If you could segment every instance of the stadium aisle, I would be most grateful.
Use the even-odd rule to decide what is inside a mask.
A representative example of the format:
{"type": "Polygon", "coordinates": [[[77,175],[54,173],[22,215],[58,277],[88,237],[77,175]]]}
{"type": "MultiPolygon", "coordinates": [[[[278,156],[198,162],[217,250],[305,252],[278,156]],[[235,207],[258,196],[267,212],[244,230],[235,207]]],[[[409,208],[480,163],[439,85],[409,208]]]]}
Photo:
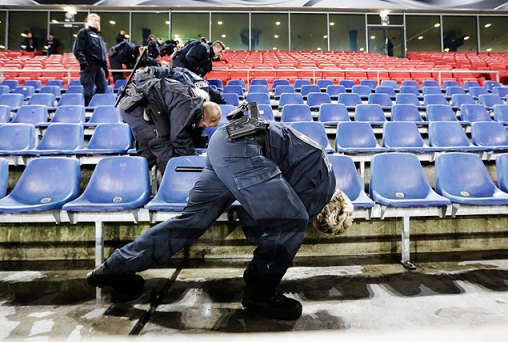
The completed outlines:
{"type": "Polygon", "coordinates": [[[108,291],[103,292],[101,301],[96,302],[95,291],[87,286],[84,279],[85,270],[53,271],[0,271],[0,340],[13,338],[43,341],[58,339],[69,340],[121,337],[133,333],[150,340],[164,336],[172,339],[203,338],[217,338],[218,333],[226,339],[240,333],[249,333],[249,337],[258,336],[250,333],[285,332],[279,336],[288,339],[295,334],[289,332],[320,332],[325,335],[309,335],[328,339],[330,334],[340,334],[341,341],[352,334],[372,334],[408,332],[412,334],[416,328],[428,332],[437,329],[464,331],[482,329],[493,333],[500,329],[505,335],[508,324],[508,260],[486,260],[478,261],[419,263],[417,271],[408,272],[395,263],[321,267],[293,267],[283,281],[282,288],[303,303],[303,316],[297,321],[275,321],[244,311],[240,305],[243,267],[184,268],[162,297],[160,304],[148,315],[153,288],[163,287],[174,273],[175,269],[153,269],[143,273],[147,281],[141,297],[125,302],[108,291]],[[146,324],[139,323],[145,318],[146,324]]]}

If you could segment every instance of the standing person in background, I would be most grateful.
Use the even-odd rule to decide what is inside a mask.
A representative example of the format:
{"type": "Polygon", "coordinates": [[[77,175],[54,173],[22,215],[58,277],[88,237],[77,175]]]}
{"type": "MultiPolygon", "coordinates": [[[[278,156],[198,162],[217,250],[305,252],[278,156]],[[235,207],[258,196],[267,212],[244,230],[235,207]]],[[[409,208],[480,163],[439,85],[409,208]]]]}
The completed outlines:
{"type": "Polygon", "coordinates": [[[122,42],[127,40],[127,38],[125,34],[125,30],[120,30],[115,39],[116,44],[118,44],[122,42]]]}
{"type": "Polygon", "coordinates": [[[21,50],[23,50],[28,52],[32,52],[36,50],[35,42],[34,42],[32,34],[30,31],[26,31],[24,34],[25,39],[21,42],[20,46],[21,50]]]}
{"type": "Polygon", "coordinates": [[[175,56],[172,63],[173,67],[183,67],[193,72],[202,77],[212,70],[212,59],[219,57],[220,55],[225,49],[224,43],[220,41],[216,41],[209,45],[200,41],[190,43],[179,51],[175,56]]]}
{"type": "Polygon", "coordinates": [[[88,105],[93,95],[93,86],[96,85],[96,93],[105,93],[107,86],[107,79],[109,72],[107,68],[106,49],[106,45],[100,34],[100,16],[94,13],[92,13],[87,16],[85,27],[80,30],[74,43],[73,51],[75,56],[79,62],[80,66],[80,82],[84,88],[85,105],[88,105]]]}
{"type": "Polygon", "coordinates": [[[46,42],[47,50],[47,54],[48,56],[52,54],[58,54],[58,52],[57,50],[59,46],[59,42],[55,37],[53,33],[49,33],[49,34],[48,38],[46,42]]]}

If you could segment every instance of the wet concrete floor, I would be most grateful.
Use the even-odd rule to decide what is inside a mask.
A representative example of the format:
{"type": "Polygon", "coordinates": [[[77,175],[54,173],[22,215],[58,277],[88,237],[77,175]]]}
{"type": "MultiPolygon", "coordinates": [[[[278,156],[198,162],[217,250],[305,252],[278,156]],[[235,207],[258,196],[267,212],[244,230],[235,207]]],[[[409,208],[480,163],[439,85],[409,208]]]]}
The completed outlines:
{"type": "Polygon", "coordinates": [[[241,266],[198,267],[192,264],[180,270],[173,268],[152,269],[141,273],[146,279],[143,294],[136,298],[126,298],[106,289],[97,300],[95,290],[87,286],[84,277],[88,269],[84,267],[31,269],[29,263],[18,269],[1,264],[0,279],[0,339],[20,339],[34,341],[46,341],[58,339],[71,341],[80,339],[122,337],[130,335],[153,339],[168,335],[172,338],[205,337],[219,336],[223,339],[243,332],[256,337],[255,333],[268,333],[272,336],[287,336],[273,333],[285,333],[289,336],[312,336],[318,334],[392,331],[390,332],[437,329],[457,329],[462,333],[468,329],[500,329],[508,342],[508,259],[473,261],[419,263],[416,271],[408,271],[395,263],[291,268],[281,284],[281,291],[303,303],[303,316],[296,321],[278,321],[244,310],[240,304],[243,286],[241,266]]]}

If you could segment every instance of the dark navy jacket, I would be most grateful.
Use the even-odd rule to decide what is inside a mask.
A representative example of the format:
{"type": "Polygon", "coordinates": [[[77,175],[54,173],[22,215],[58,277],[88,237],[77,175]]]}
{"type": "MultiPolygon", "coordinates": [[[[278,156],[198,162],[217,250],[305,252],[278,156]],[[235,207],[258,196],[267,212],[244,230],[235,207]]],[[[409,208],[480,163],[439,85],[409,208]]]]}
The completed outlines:
{"type": "Polygon", "coordinates": [[[173,61],[173,67],[182,67],[186,68],[202,77],[204,77],[208,72],[212,70],[212,59],[214,55],[213,49],[207,44],[200,42],[196,44],[192,43],[185,47],[181,50],[173,61]]]}
{"type": "Polygon", "coordinates": [[[106,45],[104,41],[95,28],[88,27],[90,28],[83,28],[78,32],[77,37],[74,43],[73,51],[75,56],[78,60],[80,64],[85,62],[91,65],[106,66],[107,61],[106,56],[106,45]]]}

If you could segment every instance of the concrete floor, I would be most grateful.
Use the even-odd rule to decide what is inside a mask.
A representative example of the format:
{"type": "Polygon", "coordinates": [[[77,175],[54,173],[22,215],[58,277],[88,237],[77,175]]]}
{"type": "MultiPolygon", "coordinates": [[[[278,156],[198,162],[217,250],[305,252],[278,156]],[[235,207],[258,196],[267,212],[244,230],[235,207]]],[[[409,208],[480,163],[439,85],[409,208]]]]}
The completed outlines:
{"type": "Polygon", "coordinates": [[[266,338],[289,339],[324,339],[339,338],[350,341],[381,339],[406,341],[428,336],[438,341],[447,336],[463,336],[462,341],[508,341],[508,260],[419,263],[417,271],[407,271],[397,264],[367,264],[355,266],[295,267],[290,269],[281,286],[282,290],[303,303],[303,316],[295,322],[271,320],[243,310],[240,303],[243,284],[241,267],[207,267],[185,268],[175,277],[175,269],[154,269],[142,273],[146,280],[143,295],[134,299],[121,298],[110,291],[104,291],[100,300],[95,299],[95,290],[88,287],[83,279],[87,269],[58,270],[26,270],[0,271],[0,339],[21,339],[30,341],[103,339],[120,338],[133,334],[150,340],[169,335],[172,340],[201,339],[214,340],[237,339],[239,332],[244,339],[266,338]],[[158,306],[149,304],[162,288],[158,306]]]}

